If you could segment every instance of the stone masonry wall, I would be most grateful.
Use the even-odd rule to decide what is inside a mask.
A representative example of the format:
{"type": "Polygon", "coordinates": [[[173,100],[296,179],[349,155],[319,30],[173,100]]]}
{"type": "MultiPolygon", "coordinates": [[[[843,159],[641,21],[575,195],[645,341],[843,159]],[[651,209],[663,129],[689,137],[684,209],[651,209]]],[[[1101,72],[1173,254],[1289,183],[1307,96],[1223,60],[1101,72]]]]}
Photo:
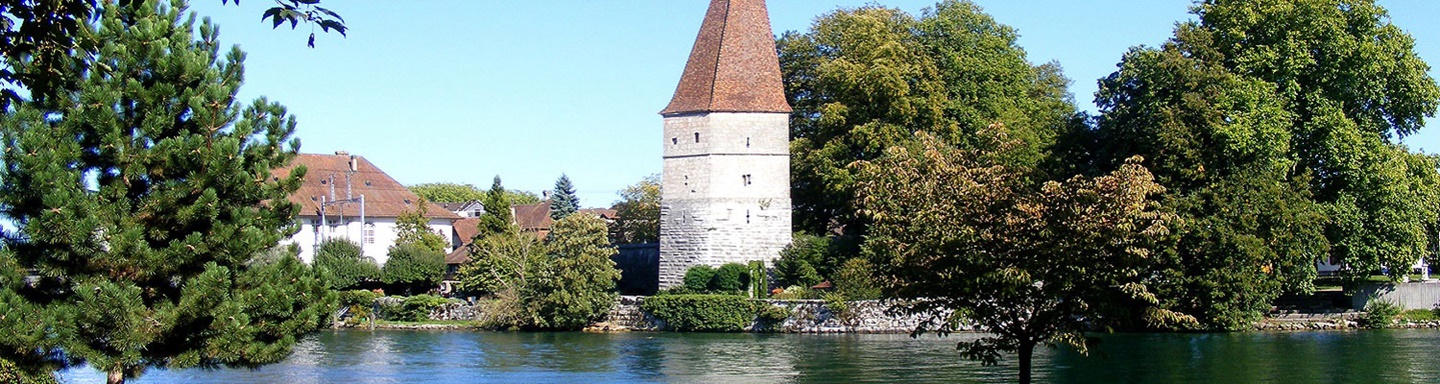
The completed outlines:
{"type": "MultiPolygon", "coordinates": [[[[820,300],[766,300],[770,305],[788,307],[793,315],[781,324],[761,324],[753,321],[747,328],[751,332],[816,333],[910,333],[922,320],[915,316],[892,316],[884,312],[889,304],[879,301],[857,301],[848,303],[849,308],[842,312],[833,310],[820,300]]],[[[637,296],[622,296],[609,313],[608,320],[600,325],[601,329],[618,330],[662,331],[669,330],[664,323],[639,308],[645,298],[637,296]]]]}
{"type": "Polygon", "coordinates": [[[716,266],[731,262],[772,261],[791,240],[788,115],[773,113],[709,113],[672,116],[665,118],[662,188],[659,284],[662,289],[680,285],[686,269],[701,264],[716,266]]]}

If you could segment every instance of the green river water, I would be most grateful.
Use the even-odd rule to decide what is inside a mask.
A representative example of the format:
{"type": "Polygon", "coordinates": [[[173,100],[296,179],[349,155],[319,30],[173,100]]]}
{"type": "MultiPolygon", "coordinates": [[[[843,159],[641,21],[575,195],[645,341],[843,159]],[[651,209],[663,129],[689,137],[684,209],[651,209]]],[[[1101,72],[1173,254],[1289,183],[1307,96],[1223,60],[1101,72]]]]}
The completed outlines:
{"type": "MultiPolygon", "coordinates": [[[[151,370],[138,383],[556,383],[588,384],[648,382],[781,383],[982,383],[1014,381],[1014,359],[992,368],[960,359],[954,349],[956,341],[977,337],[969,334],[914,339],[904,335],[800,335],[638,333],[615,334],[430,331],[325,331],[304,341],[288,361],[256,370],[151,370]]],[[[1377,331],[1208,334],[1107,334],[1088,357],[1066,350],[1038,350],[1035,362],[1037,383],[1440,383],[1440,330],[1385,330],[1377,331]]],[[[103,383],[103,375],[84,367],[62,373],[62,383],[103,383]]]]}

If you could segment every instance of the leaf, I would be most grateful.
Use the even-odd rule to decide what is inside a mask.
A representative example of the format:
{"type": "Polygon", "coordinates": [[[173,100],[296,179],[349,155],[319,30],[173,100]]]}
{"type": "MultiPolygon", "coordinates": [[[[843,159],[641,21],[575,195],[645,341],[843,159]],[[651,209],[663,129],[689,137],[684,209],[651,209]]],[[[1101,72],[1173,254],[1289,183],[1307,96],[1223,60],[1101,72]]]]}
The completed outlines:
{"type": "Polygon", "coordinates": [[[314,48],[315,46],[314,41],[315,43],[315,34],[312,32],[309,36],[307,44],[310,48],[314,48]]]}

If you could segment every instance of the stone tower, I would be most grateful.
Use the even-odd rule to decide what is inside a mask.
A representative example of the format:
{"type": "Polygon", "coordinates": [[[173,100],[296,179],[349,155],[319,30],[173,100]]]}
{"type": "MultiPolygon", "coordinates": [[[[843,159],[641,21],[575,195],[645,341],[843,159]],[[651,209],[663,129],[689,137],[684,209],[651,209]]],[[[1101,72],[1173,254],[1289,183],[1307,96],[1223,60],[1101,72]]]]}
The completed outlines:
{"type": "Polygon", "coordinates": [[[791,108],[786,101],[775,44],[764,0],[712,0],[686,67],[670,105],[664,109],[663,169],[660,240],[660,288],[668,288],[681,284],[686,270],[695,265],[719,266],[729,262],[772,261],[791,240],[791,216],[788,121],[791,108]]]}

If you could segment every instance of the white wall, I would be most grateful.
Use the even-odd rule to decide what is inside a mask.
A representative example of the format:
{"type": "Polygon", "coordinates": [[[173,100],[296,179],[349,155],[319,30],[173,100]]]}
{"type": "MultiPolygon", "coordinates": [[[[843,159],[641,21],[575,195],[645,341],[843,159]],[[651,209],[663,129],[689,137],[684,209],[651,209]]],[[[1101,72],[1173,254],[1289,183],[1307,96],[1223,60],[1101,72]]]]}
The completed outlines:
{"type": "MultiPolygon", "coordinates": [[[[356,218],[347,218],[348,223],[327,222],[328,226],[318,226],[319,216],[300,216],[301,229],[286,242],[296,244],[300,247],[300,258],[307,263],[313,262],[314,253],[319,241],[325,238],[346,238],[360,244],[364,255],[375,259],[378,264],[383,265],[388,259],[387,251],[396,242],[396,218],[391,217],[375,218],[366,218],[366,221],[374,226],[373,237],[362,243],[362,232],[365,226],[356,218]]],[[[453,225],[449,220],[431,219],[429,228],[449,241],[453,225]]]]}

